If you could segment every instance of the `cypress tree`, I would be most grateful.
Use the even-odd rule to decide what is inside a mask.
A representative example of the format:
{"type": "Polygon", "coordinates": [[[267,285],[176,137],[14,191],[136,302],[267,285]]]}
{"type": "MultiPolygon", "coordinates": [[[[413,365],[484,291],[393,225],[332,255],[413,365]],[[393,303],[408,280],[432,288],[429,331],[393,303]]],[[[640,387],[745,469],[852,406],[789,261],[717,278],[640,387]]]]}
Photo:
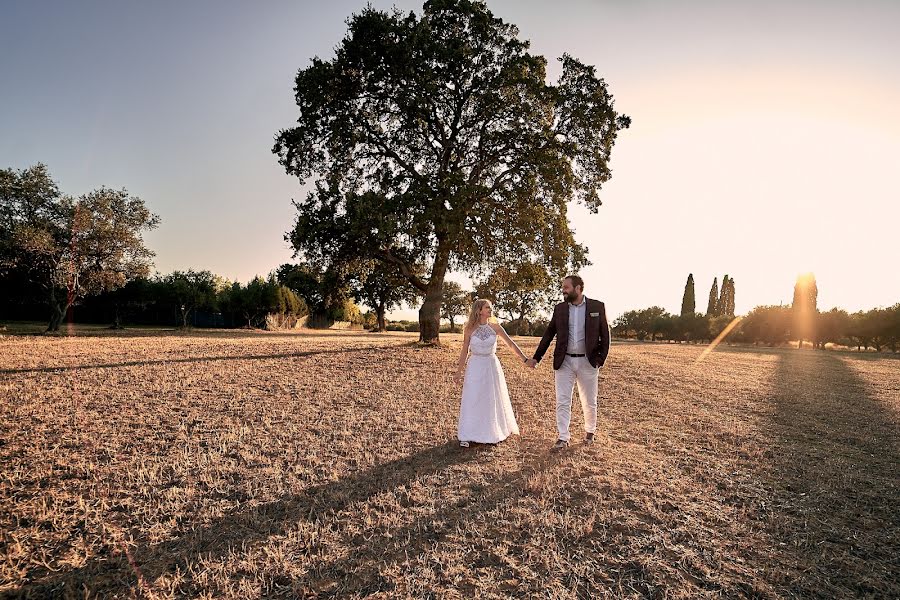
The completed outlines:
{"type": "Polygon", "coordinates": [[[792,306],[793,318],[793,332],[798,340],[798,347],[802,348],[803,340],[815,341],[816,336],[815,325],[817,310],[817,286],[813,272],[798,276],[794,289],[794,294],[792,306]]]}
{"type": "Polygon", "coordinates": [[[681,311],[682,316],[693,314],[695,311],[696,306],[695,299],[695,289],[693,275],[689,274],[684,290],[681,311]]]}
{"type": "Polygon", "coordinates": [[[710,290],[707,311],[706,313],[708,317],[712,317],[716,316],[718,296],[718,288],[717,277],[714,277],[714,281],[710,290]]]}
{"type": "Polygon", "coordinates": [[[733,318],[735,315],[735,281],[733,277],[729,279],[728,289],[726,310],[725,314],[728,316],[733,318]]]}
{"type": "Polygon", "coordinates": [[[733,280],[726,274],[723,279],[722,286],[716,312],[717,316],[726,316],[733,317],[735,310],[734,299],[735,293],[733,280]]]}
{"type": "Polygon", "coordinates": [[[729,276],[726,274],[723,278],[722,284],[721,286],[719,299],[717,305],[717,316],[727,315],[727,298],[729,282],[729,276]]]}

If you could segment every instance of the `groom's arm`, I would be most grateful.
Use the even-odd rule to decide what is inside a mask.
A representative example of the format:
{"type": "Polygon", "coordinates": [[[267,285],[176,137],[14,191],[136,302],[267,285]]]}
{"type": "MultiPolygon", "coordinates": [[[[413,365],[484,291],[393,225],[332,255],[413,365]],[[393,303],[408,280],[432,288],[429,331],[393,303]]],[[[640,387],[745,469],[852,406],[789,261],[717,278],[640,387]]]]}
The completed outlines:
{"type": "Polygon", "coordinates": [[[609,353],[611,337],[610,331],[605,310],[605,304],[601,302],[600,305],[600,329],[599,352],[599,360],[598,364],[602,367],[605,362],[609,353]]]}
{"type": "Polygon", "coordinates": [[[554,312],[547,327],[533,356],[533,361],[538,362],[541,360],[548,349],[550,344],[557,332],[556,317],[556,312],[554,309],[554,312]]]}

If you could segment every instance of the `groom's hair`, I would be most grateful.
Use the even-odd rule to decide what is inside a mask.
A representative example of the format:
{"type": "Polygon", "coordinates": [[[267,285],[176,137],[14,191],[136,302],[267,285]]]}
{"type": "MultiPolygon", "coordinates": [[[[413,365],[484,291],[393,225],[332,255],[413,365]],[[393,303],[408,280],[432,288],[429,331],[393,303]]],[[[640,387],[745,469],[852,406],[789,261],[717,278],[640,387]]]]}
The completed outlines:
{"type": "Polygon", "coordinates": [[[584,288],[584,281],[580,276],[576,275],[570,275],[564,278],[569,280],[574,288],[580,286],[583,294],[584,288]]]}

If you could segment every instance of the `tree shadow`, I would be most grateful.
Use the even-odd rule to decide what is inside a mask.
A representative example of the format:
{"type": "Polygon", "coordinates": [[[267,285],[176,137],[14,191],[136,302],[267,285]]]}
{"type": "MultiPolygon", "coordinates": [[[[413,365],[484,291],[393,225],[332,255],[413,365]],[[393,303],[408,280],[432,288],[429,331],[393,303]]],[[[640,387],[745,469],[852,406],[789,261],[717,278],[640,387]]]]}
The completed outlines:
{"type": "Polygon", "coordinates": [[[900,597],[900,496],[897,483],[900,479],[900,430],[895,413],[878,401],[847,361],[853,360],[820,352],[796,351],[782,353],[775,373],[770,437],[773,450],[774,502],[768,513],[770,532],[792,564],[784,565],[775,583],[788,591],[789,595],[839,597],[874,595],[900,597]]]}
{"type": "Polygon", "coordinates": [[[315,521],[324,515],[343,511],[353,504],[408,484],[419,477],[436,474],[452,466],[476,459],[482,450],[461,451],[456,440],[425,449],[408,456],[380,464],[362,473],[307,488],[300,493],[255,506],[239,508],[205,525],[186,530],[175,538],[153,545],[139,538],[128,556],[108,548],[79,568],[58,572],[43,571],[29,575],[30,581],[9,592],[9,598],[83,597],[86,588],[99,595],[124,594],[141,585],[138,572],[145,582],[150,583],[163,574],[188,571],[189,564],[199,557],[221,556],[233,549],[259,544],[272,536],[284,534],[297,522],[303,520],[315,521]]]}
{"type": "MultiPolygon", "coordinates": [[[[394,592],[394,585],[379,574],[397,565],[414,562],[418,557],[426,554],[447,537],[469,523],[488,515],[504,502],[527,494],[529,478],[563,462],[580,451],[577,445],[564,452],[550,452],[542,446],[539,450],[533,451],[518,470],[493,480],[487,487],[477,486],[476,493],[448,500],[439,510],[416,519],[404,527],[378,533],[367,531],[361,535],[348,536],[343,545],[355,550],[347,557],[313,565],[304,581],[292,582],[306,593],[340,597],[394,592]]],[[[489,566],[497,557],[483,556],[476,559],[476,567],[489,566]]]]}
{"type": "Polygon", "coordinates": [[[0,374],[47,373],[61,373],[69,371],[114,368],[134,366],[147,366],[161,364],[195,363],[202,362],[225,361],[260,360],[284,358],[298,358],[326,354],[338,354],[351,353],[372,350],[382,350],[394,347],[402,347],[402,344],[390,345],[369,346],[356,348],[349,348],[266,354],[244,355],[206,356],[195,357],[126,361],[110,363],[64,366],[40,367],[17,369],[0,369],[0,374]]]}

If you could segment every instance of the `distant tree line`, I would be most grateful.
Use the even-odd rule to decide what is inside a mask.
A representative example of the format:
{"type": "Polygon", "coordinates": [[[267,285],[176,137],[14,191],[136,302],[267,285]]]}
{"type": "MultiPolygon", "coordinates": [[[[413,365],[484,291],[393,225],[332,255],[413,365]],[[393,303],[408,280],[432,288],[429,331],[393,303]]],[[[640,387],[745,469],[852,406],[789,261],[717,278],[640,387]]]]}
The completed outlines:
{"type": "MultiPolygon", "coordinates": [[[[900,332],[900,303],[887,308],[877,308],[851,314],[837,307],[822,313],[817,308],[818,289],[813,274],[800,275],[795,285],[792,306],[758,306],[741,319],[727,337],[728,342],[760,344],[774,346],[796,341],[801,348],[806,341],[814,348],[823,349],[830,343],[866,350],[872,348],[879,352],[887,348],[896,353],[900,332]]],[[[656,341],[711,342],[734,320],[734,280],[725,275],[720,292],[715,279],[711,288],[706,315],[693,311],[693,276],[689,275],[683,296],[681,315],[674,315],[657,306],[644,309],[627,311],[613,322],[613,334],[617,337],[656,341]]]]}

